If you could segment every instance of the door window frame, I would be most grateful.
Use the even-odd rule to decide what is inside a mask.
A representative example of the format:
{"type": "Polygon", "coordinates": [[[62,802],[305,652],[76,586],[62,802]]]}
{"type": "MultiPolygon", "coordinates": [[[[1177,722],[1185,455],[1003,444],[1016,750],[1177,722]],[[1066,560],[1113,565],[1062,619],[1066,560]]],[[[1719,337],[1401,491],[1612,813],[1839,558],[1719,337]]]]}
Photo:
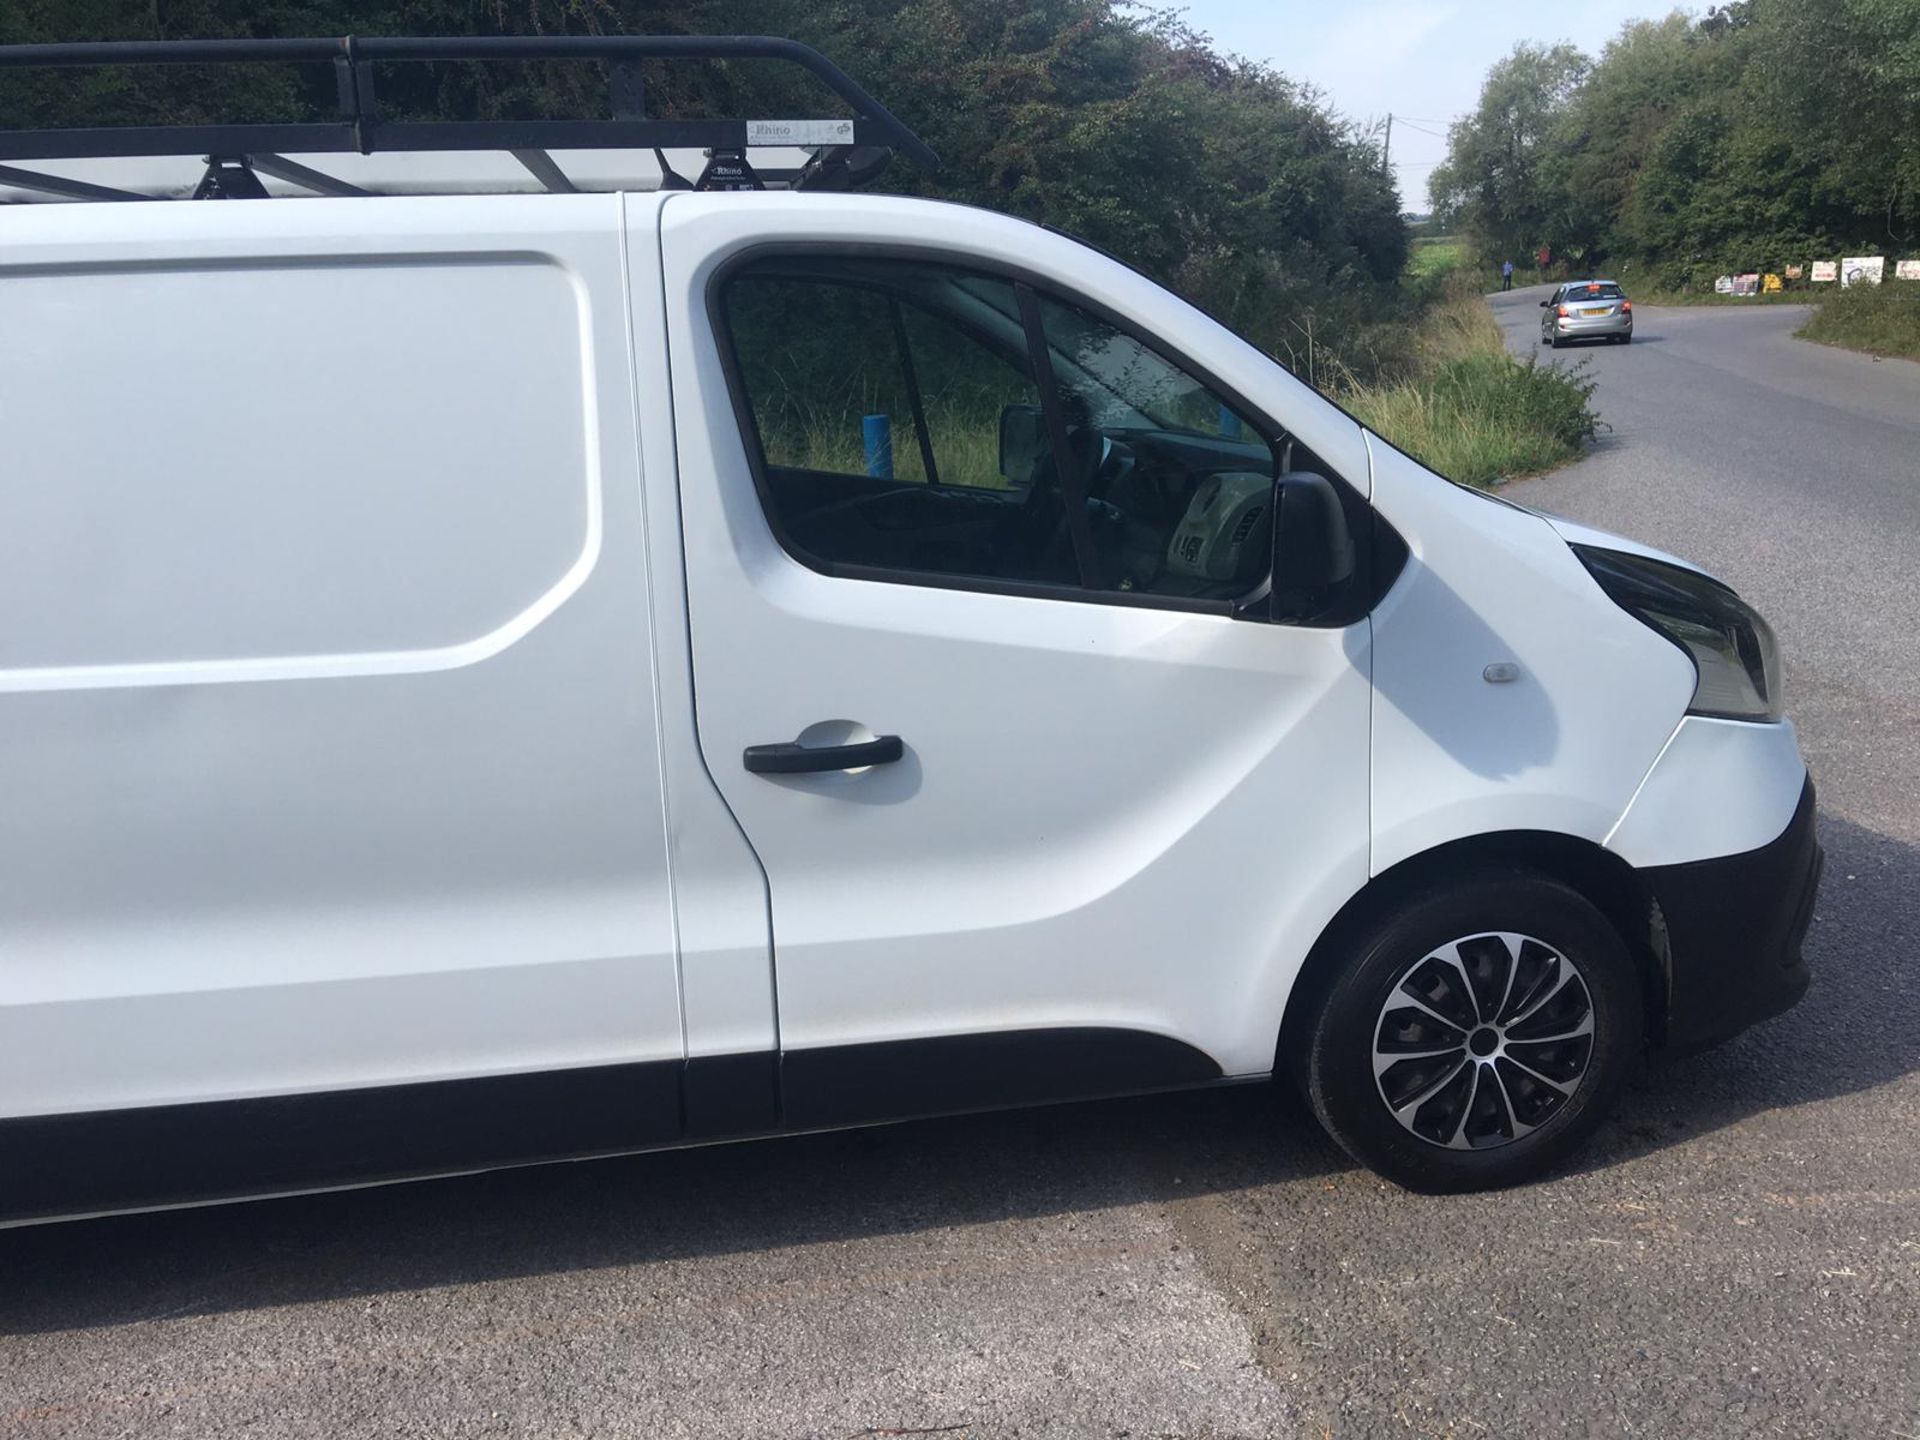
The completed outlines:
{"type": "MultiPolygon", "coordinates": [[[[1210,369],[1146,333],[1141,326],[1101,302],[1064,288],[1032,270],[993,258],[932,246],[891,242],[767,240],[743,247],[719,264],[707,281],[704,298],[710,335],[722,367],[730,403],[764,520],[785,555],[824,576],[969,592],[1266,620],[1242,607],[1271,590],[1271,569],[1240,599],[1216,599],[1090,588],[1085,582],[1069,585],[886,567],[831,560],[811,554],[788,535],[768,481],[766,458],[726,312],[724,290],[738,272],[770,257],[788,256],[915,262],[940,265],[1007,282],[1014,287],[1028,341],[1030,366],[1036,364],[1026,306],[1043,299],[1083,312],[1108,325],[1205,388],[1252,426],[1271,452],[1276,473],[1295,442],[1286,428],[1210,369]]],[[[1367,501],[1342,476],[1315,458],[1317,469],[1337,487],[1352,526],[1373,513],[1367,501]]],[[[1040,391],[1050,433],[1059,414],[1057,384],[1049,361],[1043,373],[1029,376],[1040,391]]],[[[1372,595],[1365,564],[1370,547],[1356,528],[1355,592],[1372,595]]],[[[857,277],[823,282],[861,285],[857,277]]],[[[1050,357],[1042,331],[1039,348],[1050,357]]]]}

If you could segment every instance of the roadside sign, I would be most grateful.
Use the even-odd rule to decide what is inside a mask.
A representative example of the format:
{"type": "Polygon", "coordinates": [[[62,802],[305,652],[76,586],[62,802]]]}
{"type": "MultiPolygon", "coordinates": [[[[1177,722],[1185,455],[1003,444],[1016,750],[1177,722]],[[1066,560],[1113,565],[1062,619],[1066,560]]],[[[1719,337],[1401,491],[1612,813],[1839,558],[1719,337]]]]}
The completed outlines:
{"type": "Polygon", "coordinates": [[[1838,266],[1836,261],[1815,261],[1812,266],[1811,280],[1816,283],[1824,283],[1833,282],[1838,279],[1838,266]]]}
{"type": "Polygon", "coordinates": [[[1882,282],[1884,271],[1884,256],[1848,257],[1840,260],[1841,282],[1843,288],[1862,283],[1877,285],[1882,282]]]}
{"type": "Polygon", "coordinates": [[[1776,293],[1783,291],[1783,284],[1782,277],[1775,273],[1766,273],[1762,278],[1762,290],[1766,293],[1776,293]]]}
{"type": "Polygon", "coordinates": [[[1920,280],[1920,259],[1897,260],[1895,270],[1896,278],[1903,280],[1920,280]]]}
{"type": "Polygon", "coordinates": [[[1759,293],[1761,277],[1756,271],[1734,277],[1732,293],[1736,295],[1750,296],[1759,293]]]}
{"type": "Polygon", "coordinates": [[[1734,292],[1734,278],[1730,275],[1721,275],[1714,281],[1714,291],[1719,294],[1729,294],[1734,292]]]}
{"type": "Polygon", "coordinates": [[[1790,264],[1785,267],[1785,278],[1789,281],[1797,281],[1803,278],[1805,268],[1799,264],[1790,264]]]}

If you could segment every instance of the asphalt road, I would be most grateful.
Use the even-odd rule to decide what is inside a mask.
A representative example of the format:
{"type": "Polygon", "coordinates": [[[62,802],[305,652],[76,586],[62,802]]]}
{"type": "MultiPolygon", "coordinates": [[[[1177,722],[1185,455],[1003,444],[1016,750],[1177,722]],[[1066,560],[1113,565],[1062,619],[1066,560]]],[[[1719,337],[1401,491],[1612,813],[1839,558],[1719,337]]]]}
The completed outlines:
{"type": "MultiPolygon", "coordinates": [[[[1829,879],[1811,940],[1816,988],[1800,1009],[1712,1054],[1648,1074],[1577,1172],[1524,1190],[1470,1199],[1415,1198],[1359,1172],[1270,1094],[1242,1091],[1068,1108],[0,1234],[0,1436],[227,1435],[849,1436],[943,1429],[953,1436],[1920,1436],[1920,700],[1920,370],[1792,341],[1792,310],[1640,311],[1637,343],[1590,354],[1610,432],[1590,460],[1513,495],[1699,558],[1771,616],[1788,654],[1789,702],[1819,780],[1829,879]]],[[[1495,299],[1517,343],[1531,349],[1537,290],[1495,299]]]]}

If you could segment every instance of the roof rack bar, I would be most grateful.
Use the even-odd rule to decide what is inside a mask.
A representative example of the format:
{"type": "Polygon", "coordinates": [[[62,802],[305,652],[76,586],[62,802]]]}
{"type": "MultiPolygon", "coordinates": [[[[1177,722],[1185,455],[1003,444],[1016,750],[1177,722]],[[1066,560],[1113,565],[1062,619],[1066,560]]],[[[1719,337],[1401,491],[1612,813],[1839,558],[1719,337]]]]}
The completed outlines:
{"type": "MultiPolygon", "coordinates": [[[[514,121],[395,121],[368,127],[377,139],[372,152],[401,150],[568,149],[700,149],[741,150],[749,148],[746,120],[718,119],[710,120],[583,121],[573,120],[514,121]]],[[[857,142],[883,146],[885,141],[873,140],[861,121],[853,121],[857,142]]],[[[0,131],[0,149],[5,146],[6,134],[0,131]]]]}
{"type": "Polygon", "coordinates": [[[295,162],[273,152],[252,152],[245,157],[254,170],[318,193],[333,196],[367,196],[375,193],[295,162]]]}
{"type": "Polygon", "coordinates": [[[0,165],[0,184],[74,199],[106,201],[147,200],[155,197],[4,165],[0,165]]]}
{"type": "Polygon", "coordinates": [[[796,64],[822,82],[854,112],[855,143],[895,149],[924,171],[938,168],[934,152],[870,94],[817,50],[793,40],[767,36],[411,37],[353,37],[303,39],[102,42],[0,46],[0,69],[113,65],[230,64],[344,62],[342,123],[269,126],[139,127],[0,133],[0,158],[61,158],[133,154],[294,152],[418,148],[477,149],[624,148],[744,148],[745,120],[669,121],[644,118],[548,122],[382,123],[374,112],[367,68],[376,63],[443,61],[605,60],[616,69],[649,59],[767,59],[796,64]],[[566,141],[512,138],[536,133],[543,124],[566,141]],[[209,143],[182,144],[184,137],[216,133],[209,143]]]}
{"type": "Polygon", "coordinates": [[[81,42],[25,44],[0,46],[0,68],[33,68],[154,64],[293,63],[326,61],[347,55],[345,38],[323,38],[81,42]]]}
{"type": "MultiPolygon", "coordinates": [[[[740,120],[653,120],[626,122],[565,120],[561,121],[409,121],[367,125],[367,138],[377,143],[362,145],[352,124],[339,122],[210,126],[170,126],[19,131],[0,130],[0,161],[174,155],[370,153],[415,150],[467,151],[529,149],[747,149],[747,122],[740,120]]],[[[867,121],[852,121],[855,144],[884,147],[885,141],[874,138],[867,121]]]]}
{"type": "Polygon", "coordinates": [[[557,164],[544,149],[522,149],[511,150],[513,157],[537,179],[547,191],[554,193],[577,193],[576,188],[557,164]]]}
{"type": "Polygon", "coordinates": [[[349,35],[341,39],[342,56],[334,62],[339,113],[352,125],[356,148],[363,154],[371,153],[372,142],[367,133],[368,125],[377,115],[372,64],[359,58],[356,37],[349,35]]]}
{"type": "Polygon", "coordinates": [[[655,147],[653,152],[661,173],[660,189],[665,190],[692,190],[693,182],[673,169],[663,149],[655,147]]]}
{"type": "Polygon", "coordinates": [[[325,122],[263,125],[168,126],[16,131],[0,130],[0,162],[13,159],[59,160],[100,157],[269,153],[282,154],[358,152],[351,123],[325,122]]]}

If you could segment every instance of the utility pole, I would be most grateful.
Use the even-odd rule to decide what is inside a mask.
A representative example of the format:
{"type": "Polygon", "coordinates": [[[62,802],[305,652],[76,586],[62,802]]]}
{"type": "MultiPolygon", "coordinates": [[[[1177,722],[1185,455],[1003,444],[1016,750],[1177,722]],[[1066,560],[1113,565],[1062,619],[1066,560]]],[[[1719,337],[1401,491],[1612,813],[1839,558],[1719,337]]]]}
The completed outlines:
{"type": "Polygon", "coordinates": [[[1389,111],[1386,118],[1385,134],[1383,144],[1383,168],[1389,176],[1391,175],[1390,156],[1391,135],[1393,122],[1393,114],[1389,111]]]}

